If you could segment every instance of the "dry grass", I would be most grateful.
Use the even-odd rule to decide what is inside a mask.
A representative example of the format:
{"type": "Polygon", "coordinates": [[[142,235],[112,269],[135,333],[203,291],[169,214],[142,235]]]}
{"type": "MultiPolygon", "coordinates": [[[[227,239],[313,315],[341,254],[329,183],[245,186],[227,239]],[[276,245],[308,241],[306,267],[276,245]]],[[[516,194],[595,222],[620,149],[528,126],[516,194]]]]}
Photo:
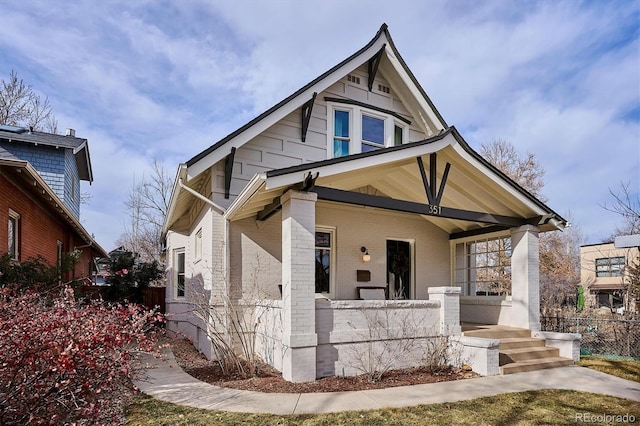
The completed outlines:
{"type": "Polygon", "coordinates": [[[578,365],[589,368],[612,375],[637,382],[640,382],[640,361],[618,359],[614,359],[592,356],[583,356],[578,363],[578,365]]]}
{"type": "Polygon", "coordinates": [[[581,413],[621,415],[628,414],[640,420],[640,407],[635,401],[609,396],[573,391],[549,390],[512,393],[460,402],[428,405],[398,409],[388,409],[348,412],[329,414],[281,416],[276,415],[235,413],[190,408],[162,402],[145,396],[139,396],[134,403],[130,405],[127,414],[127,424],[132,426],[171,425],[383,425],[438,425],[462,424],[489,425],[537,424],[572,425],[576,424],[576,415],[581,413]]]}

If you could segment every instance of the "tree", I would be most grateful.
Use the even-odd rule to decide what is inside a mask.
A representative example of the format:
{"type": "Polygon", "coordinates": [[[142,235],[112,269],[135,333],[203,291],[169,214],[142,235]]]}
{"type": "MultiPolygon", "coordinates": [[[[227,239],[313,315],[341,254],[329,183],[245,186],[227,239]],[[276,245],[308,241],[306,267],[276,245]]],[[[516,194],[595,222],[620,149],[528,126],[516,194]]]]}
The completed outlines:
{"type": "Polygon", "coordinates": [[[619,192],[609,189],[614,202],[608,205],[605,203],[602,207],[606,210],[618,214],[622,220],[622,224],[618,227],[617,225],[615,232],[611,237],[612,240],[615,236],[626,235],[640,234],[640,194],[636,193],[634,197],[630,189],[630,184],[621,182],[619,192]]]}
{"type": "Polygon", "coordinates": [[[155,158],[151,165],[151,174],[147,177],[143,175],[142,181],[138,183],[134,182],[125,202],[126,209],[130,219],[130,224],[125,227],[125,231],[118,239],[117,243],[138,254],[141,260],[147,262],[155,261],[160,262],[160,258],[162,246],[161,236],[162,228],[168,209],[173,180],[162,163],[155,158]]]}
{"type": "Polygon", "coordinates": [[[482,144],[480,152],[483,157],[526,190],[544,202],[547,202],[541,193],[544,186],[543,176],[545,172],[532,153],[528,153],[523,157],[518,153],[513,145],[503,139],[498,139],[489,144],[482,144]]]}
{"type": "MultiPolygon", "coordinates": [[[[568,305],[573,305],[575,301],[576,287],[580,281],[580,262],[579,247],[584,238],[579,228],[574,226],[563,231],[546,232],[540,235],[540,305],[543,313],[568,305]]],[[[526,190],[544,202],[546,198],[542,195],[544,170],[536,159],[534,154],[528,152],[525,156],[521,156],[513,145],[504,140],[499,139],[489,144],[482,144],[480,152],[483,157],[526,190]]]]}
{"type": "Polygon", "coordinates": [[[16,72],[12,69],[8,81],[0,80],[0,124],[28,127],[32,127],[33,129],[53,133],[57,133],[57,121],[52,112],[48,97],[42,97],[33,90],[32,86],[27,84],[21,79],[19,79],[16,72]]]}

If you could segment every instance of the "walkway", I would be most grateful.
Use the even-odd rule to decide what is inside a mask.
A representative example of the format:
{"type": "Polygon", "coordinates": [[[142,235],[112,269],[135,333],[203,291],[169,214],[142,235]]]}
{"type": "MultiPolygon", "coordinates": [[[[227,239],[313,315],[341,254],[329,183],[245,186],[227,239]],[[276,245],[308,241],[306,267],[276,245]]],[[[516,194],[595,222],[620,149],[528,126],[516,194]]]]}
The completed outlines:
{"type": "Polygon", "coordinates": [[[177,364],[171,352],[166,359],[162,360],[148,358],[147,379],[135,383],[142,392],[162,401],[198,408],[247,413],[268,413],[280,415],[321,413],[401,407],[448,402],[453,402],[511,392],[545,389],[560,389],[599,393],[640,401],[640,383],[626,380],[586,368],[575,366],[498,376],[484,377],[439,383],[371,390],[346,392],[289,394],[285,393],[265,393],[217,387],[200,381],[185,373],[177,364]]]}

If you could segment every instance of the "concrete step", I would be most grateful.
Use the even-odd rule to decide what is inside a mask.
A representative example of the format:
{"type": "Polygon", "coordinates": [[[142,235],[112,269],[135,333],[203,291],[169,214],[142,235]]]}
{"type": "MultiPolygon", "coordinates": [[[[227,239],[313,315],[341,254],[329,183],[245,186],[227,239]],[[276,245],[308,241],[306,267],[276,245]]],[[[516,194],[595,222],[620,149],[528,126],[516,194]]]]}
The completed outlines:
{"type": "Polygon", "coordinates": [[[467,330],[462,333],[466,336],[493,339],[498,339],[527,338],[531,338],[531,330],[509,327],[494,327],[492,328],[482,328],[467,330]]]}
{"type": "Polygon", "coordinates": [[[506,375],[507,374],[553,368],[573,365],[574,363],[572,359],[557,357],[553,357],[551,358],[547,358],[524,361],[513,362],[500,367],[500,374],[506,375]]]}
{"type": "Polygon", "coordinates": [[[504,350],[500,350],[499,357],[499,365],[502,366],[511,363],[532,360],[555,358],[559,357],[559,349],[557,348],[542,346],[536,347],[528,347],[504,350]]]}
{"type": "Polygon", "coordinates": [[[521,338],[512,338],[500,339],[500,350],[516,349],[520,348],[533,347],[545,347],[545,341],[544,339],[528,337],[523,337],[521,338]]]}

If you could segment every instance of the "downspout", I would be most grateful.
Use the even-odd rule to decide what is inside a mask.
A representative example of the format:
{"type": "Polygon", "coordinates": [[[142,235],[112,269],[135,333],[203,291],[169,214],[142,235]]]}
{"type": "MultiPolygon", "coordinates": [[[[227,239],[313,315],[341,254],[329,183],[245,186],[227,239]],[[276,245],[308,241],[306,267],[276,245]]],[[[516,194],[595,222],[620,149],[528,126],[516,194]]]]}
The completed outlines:
{"type": "Polygon", "coordinates": [[[178,182],[179,186],[197,198],[205,202],[214,208],[218,213],[223,214],[225,213],[225,209],[206,197],[189,187],[184,184],[181,177],[178,182]]]}

